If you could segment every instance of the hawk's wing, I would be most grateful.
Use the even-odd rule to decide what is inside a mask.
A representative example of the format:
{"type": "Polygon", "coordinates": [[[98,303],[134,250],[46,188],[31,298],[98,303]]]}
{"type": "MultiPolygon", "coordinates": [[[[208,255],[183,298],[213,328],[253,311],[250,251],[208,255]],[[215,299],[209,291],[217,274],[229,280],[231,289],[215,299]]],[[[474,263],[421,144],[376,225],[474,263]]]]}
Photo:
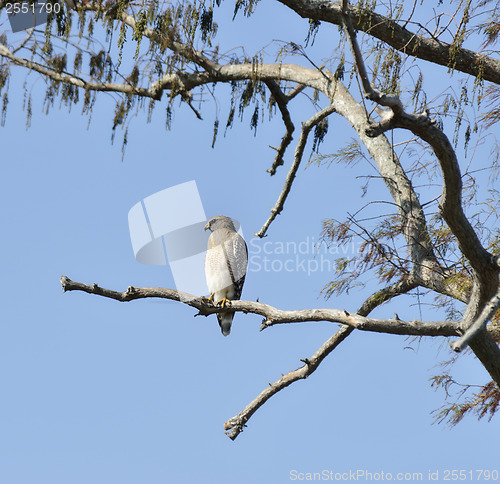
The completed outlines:
{"type": "Polygon", "coordinates": [[[234,295],[232,299],[239,300],[241,296],[242,290],[246,275],[248,260],[248,255],[247,246],[243,238],[236,232],[235,232],[230,242],[228,251],[229,253],[228,257],[231,275],[234,286],[234,295]]]}

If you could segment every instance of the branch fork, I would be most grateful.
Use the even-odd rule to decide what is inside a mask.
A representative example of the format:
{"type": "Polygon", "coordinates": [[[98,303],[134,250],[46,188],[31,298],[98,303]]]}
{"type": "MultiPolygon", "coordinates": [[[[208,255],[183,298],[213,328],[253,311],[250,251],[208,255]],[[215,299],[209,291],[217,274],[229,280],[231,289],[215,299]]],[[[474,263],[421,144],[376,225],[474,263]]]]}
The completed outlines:
{"type": "Polygon", "coordinates": [[[493,255],[484,248],[463,210],[462,199],[462,181],[458,161],[453,147],[447,137],[436,125],[435,121],[430,119],[428,110],[419,115],[408,114],[404,111],[401,101],[397,96],[385,96],[375,89],[369,81],[367,73],[351,20],[348,0],[342,0],[342,19],[349,41],[357,69],[366,97],[392,110],[393,116],[367,129],[366,134],[370,137],[376,137],[389,129],[402,128],[409,130],[431,146],[439,163],[443,178],[442,194],[439,208],[443,218],[456,238],[460,250],[469,261],[473,273],[474,285],[463,320],[459,326],[462,331],[466,328],[464,334],[451,347],[458,352],[469,345],[496,383],[500,386],[500,348],[486,330],[486,324],[500,306],[499,285],[499,268],[493,255]]]}

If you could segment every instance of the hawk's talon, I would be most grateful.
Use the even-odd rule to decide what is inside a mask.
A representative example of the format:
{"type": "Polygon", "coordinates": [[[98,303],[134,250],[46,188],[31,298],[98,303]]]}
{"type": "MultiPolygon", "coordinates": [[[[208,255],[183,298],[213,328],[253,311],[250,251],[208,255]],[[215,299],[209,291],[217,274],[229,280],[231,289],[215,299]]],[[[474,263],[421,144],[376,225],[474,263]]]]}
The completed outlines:
{"type": "Polygon", "coordinates": [[[221,308],[225,308],[230,301],[230,300],[225,297],[224,298],[219,301],[218,301],[217,305],[223,307],[221,308]]]}
{"type": "Polygon", "coordinates": [[[213,301],[215,294],[216,293],[211,293],[211,295],[207,298],[204,296],[201,297],[202,300],[206,303],[212,303],[213,305],[213,301]]]}

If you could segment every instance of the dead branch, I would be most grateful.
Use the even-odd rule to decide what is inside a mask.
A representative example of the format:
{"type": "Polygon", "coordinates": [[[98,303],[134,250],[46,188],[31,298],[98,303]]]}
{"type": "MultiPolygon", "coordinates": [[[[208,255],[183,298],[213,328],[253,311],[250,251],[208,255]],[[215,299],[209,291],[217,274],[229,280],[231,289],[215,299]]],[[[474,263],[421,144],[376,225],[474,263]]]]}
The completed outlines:
{"type": "MultiPolygon", "coordinates": [[[[354,331],[353,327],[343,326],[316,351],[312,357],[300,360],[305,364],[299,368],[284,375],[278,380],[267,387],[249,404],[239,413],[224,424],[224,428],[227,435],[233,440],[239,435],[252,415],[274,395],[296,381],[306,378],[314,372],[322,361],[343,341],[354,331]]],[[[358,310],[357,315],[362,317],[367,315],[375,308],[384,302],[396,296],[406,293],[415,287],[415,282],[409,278],[407,278],[378,291],[367,299],[358,310]]]]}
{"type": "Polygon", "coordinates": [[[322,120],[334,112],[335,112],[335,108],[333,104],[331,104],[314,115],[302,125],[302,131],[295,150],[294,161],[289,171],[282,191],[275,205],[271,210],[271,214],[258,233],[254,234],[257,236],[263,238],[266,234],[267,230],[278,214],[280,214],[290,191],[294,180],[301,162],[310,131],[316,125],[322,120]]]}
{"type": "Polygon", "coordinates": [[[355,330],[347,326],[343,326],[315,352],[313,356],[307,359],[303,359],[304,365],[299,368],[284,375],[274,383],[270,383],[268,387],[264,390],[237,415],[224,423],[224,430],[231,440],[235,440],[241,432],[252,415],[274,395],[291,384],[301,379],[305,379],[314,372],[324,359],[343,341],[355,330]]]}
{"type": "MultiPolygon", "coordinates": [[[[197,316],[207,316],[230,309],[234,311],[259,315],[265,318],[262,323],[260,330],[279,324],[314,322],[328,322],[344,324],[358,330],[404,335],[431,336],[461,336],[457,326],[458,322],[446,321],[429,322],[425,321],[404,321],[397,319],[381,319],[369,318],[358,313],[351,313],[345,310],[331,309],[317,309],[281,310],[272,306],[259,302],[236,300],[232,301],[224,308],[216,306],[202,297],[196,296],[169,288],[153,287],[146,288],[129,286],[126,291],[120,292],[104,288],[96,284],[90,285],[73,281],[65,276],[61,276],[61,284],[64,292],[73,291],[80,291],[105,297],[124,302],[147,298],[162,298],[181,302],[198,310],[197,316]]],[[[385,299],[393,297],[392,293],[385,293],[385,299]]],[[[382,292],[379,301],[383,301],[382,296],[382,292]]]]}
{"type": "Polygon", "coordinates": [[[283,156],[287,148],[293,139],[293,134],[295,127],[291,119],[287,106],[289,99],[281,90],[278,84],[274,81],[269,80],[265,82],[274,98],[279,108],[286,128],[286,132],[278,148],[275,148],[277,152],[271,168],[267,170],[271,176],[275,174],[278,167],[284,164],[283,156]]]}
{"type": "Polygon", "coordinates": [[[485,305],[480,315],[467,329],[461,338],[453,343],[451,346],[454,351],[459,352],[466,348],[472,339],[473,339],[477,336],[479,332],[485,331],[486,326],[496,312],[500,307],[500,291],[498,291],[496,295],[485,305]]]}

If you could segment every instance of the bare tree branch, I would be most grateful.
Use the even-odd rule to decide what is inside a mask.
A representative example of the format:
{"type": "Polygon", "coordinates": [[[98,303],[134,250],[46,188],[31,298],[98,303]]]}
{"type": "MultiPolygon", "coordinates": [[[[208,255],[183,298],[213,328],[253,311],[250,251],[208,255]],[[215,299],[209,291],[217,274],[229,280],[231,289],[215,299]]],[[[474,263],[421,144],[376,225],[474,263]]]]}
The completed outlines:
{"type": "Polygon", "coordinates": [[[315,114],[307,121],[302,126],[302,132],[296,147],[294,157],[294,161],[289,171],[282,191],[275,205],[271,210],[271,214],[258,233],[254,234],[259,237],[264,237],[270,225],[276,217],[283,209],[284,204],[289,194],[294,180],[301,162],[310,131],[316,125],[322,120],[334,112],[336,111],[333,103],[315,114]]]}
{"type": "MultiPolygon", "coordinates": [[[[400,25],[395,21],[374,12],[370,8],[348,7],[348,13],[356,29],[366,32],[371,36],[383,41],[395,49],[405,54],[459,71],[500,85],[500,61],[472,51],[431,38],[427,38],[410,31],[400,25]]],[[[326,0],[277,0],[304,18],[322,21],[338,25],[343,25],[343,19],[341,2],[326,0]]]]}
{"type": "MultiPolygon", "coordinates": [[[[359,74],[367,97],[381,105],[390,107],[393,112],[393,117],[384,121],[378,125],[388,128],[401,127],[411,131],[429,144],[437,156],[443,175],[443,190],[440,205],[440,210],[444,218],[457,238],[460,249],[471,263],[474,269],[479,272],[484,271],[490,273],[493,267],[493,256],[483,248],[473,228],[463,212],[462,203],[462,180],[458,163],[455,152],[447,137],[428,116],[428,112],[421,115],[406,114],[398,97],[392,95],[390,101],[384,100],[384,95],[373,89],[368,79],[367,74],[357,41],[355,32],[350,22],[347,0],[342,0],[343,8],[342,14],[359,74]]],[[[374,136],[375,132],[370,132],[370,136],[374,136]]]]}
{"type": "Polygon", "coordinates": [[[18,51],[25,47],[25,45],[29,42],[33,35],[33,33],[35,29],[33,28],[31,28],[27,30],[27,34],[28,34],[25,39],[21,42],[21,44],[12,51],[12,54],[14,54],[18,51]]]}
{"type": "Polygon", "coordinates": [[[484,332],[487,324],[500,307],[500,291],[498,291],[496,295],[485,305],[479,317],[475,320],[473,324],[469,326],[461,338],[452,344],[451,346],[454,351],[459,352],[468,346],[471,340],[472,340],[477,336],[479,332],[484,332]]]}
{"type": "Polygon", "coordinates": [[[280,391],[296,381],[301,379],[305,379],[314,372],[325,358],[343,341],[355,330],[347,326],[343,326],[315,352],[313,356],[307,359],[303,359],[304,365],[296,370],[290,372],[282,377],[274,383],[270,383],[268,387],[264,390],[238,414],[224,423],[224,430],[231,440],[235,440],[242,431],[246,424],[253,414],[273,396],[280,391]]]}
{"type": "MultiPolygon", "coordinates": [[[[175,53],[181,56],[203,68],[205,70],[210,72],[217,68],[217,64],[208,58],[201,52],[195,50],[192,46],[188,46],[173,40],[168,41],[168,48],[175,53]]],[[[125,11],[123,11],[118,19],[133,30],[136,30],[137,26],[136,19],[125,11]]],[[[93,3],[79,4],[77,5],[77,9],[84,11],[89,11],[98,12],[102,11],[102,6],[100,2],[91,2],[93,3]]],[[[152,28],[145,26],[141,30],[144,37],[148,38],[152,41],[158,41],[158,35],[152,28]]]]}
{"type": "Polygon", "coordinates": [[[376,89],[369,81],[367,72],[364,64],[359,46],[356,40],[356,34],[352,24],[349,12],[350,7],[348,0],[342,0],[341,14],[345,30],[347,32],[349,41],[361,82],[367,98],[378,103],[379,105],[383,106],[390,107],[394,114],[400,114],[403,110],[403,106],[398,96],[385,94],[376,89]]]}
{"type": "MultiPolygon", "coordinates": [[[[225,433],[233,440],[239,435],[252,415],[271,397],[297,380],[304,379],[313,373],[324,359],[350,334],[356,329],[394,334],[425,336],[460,336],[459,322],[444,321],[438,322],[428,322],[418,321],[406,322],[399,319],[376,319],[365,316],[379,305],[396,296],[407,292],[416,287],[416,282],[409,277],[386,288],[381,289],[367,299],[356,313],[350,313],[344,310],[322,309],[284,311],[262,303],[247,301],[231,301],[228,307],[234,311],[258,314],[265,317],[261,329],[277,324],[297,322],[320,321],[328,321],[344,324],[334,335],[321,346],[311,358],[302,360],[304,365],[282,377],[263,391],[242,411],[224,424],[225,433]]],[[[198,315],[207,315],[228,310],[213,305],[205,299],[167,288],[139,288],[130,286],[126,291],[120,292],[103,288],[95,284],[91,285],[75,282],[62,275],[61,282],[64,292],[76,290],[106,297],[125,302],[150,297],[156,297],[178,301],[198,309],[198,315]]]]}
{"type": "MultiPolygon", "coordinates": [[[[279,380],[271,384],[265,389],[249,404],[239,413],[224,424],[224,428],[227,435],[233,440],[239,435],[252,415],[274,395],[296,381],[306,378],[314,372],[325,358],[343,341],[354,331],[353,327],[343,326],[317,350],[312,357],[300,360],[304,362],[303,366],[282,376],[279,380]]],[[[406,293],[415,287],[414,282],[408,278],[391,285],[378,291],[367,299],[362,305],[358,311],[357,316],[365,316],[376,307],[386,301],[398,295],[406,293]]]]}
{"type": "Polygon", "coordinates": [[[151,84],[150,90],[154,94],[166,89],[178,89],[181,85],[183,90],[188,91],[199,86],[216,82],[220,82],[243,81],[258,78],[264,82],[268,80],[277,81],[287,81],[298,82],[321,91],[325,91],[325,80],[319,71],[313,69],[292,64],[259,64],[256,71],[256,67],[251,64],[230,64],[226,65],[220,65],[215,72],[199,72],[176,74],[166,74],[160,79],[151,84]]]}
{"type": "Polygon", "coordinates": [[[66,73],[61,73],[32,61],[16,56],[5,46],[0,43],[0,55],[7,58],[17,65],[37,72],[55,81],[73,85],[80,88],[93,91],[111,91],[129,94],[134,94],[159,100],[157,92],[147,89],[131,86],[133,85],[96,82],[83,80],[82,78],[66,73]]]}
{"type": "Polygon", "coordinates": [[[277,152],[271,168],[267,170],[272,176],[276,173],[276,169],[284,164],[283,156],[287,148],[293,139],[293,134],[295,127],[291,119],[287,106],[289,99],[281,90],[276,82],[269,80],[265,82],[274,98],[279,108],[286,128],[286,132],[282,139],[279,147],[275,148],[277,152]]]}
{"type": "Polygon", "coordinates": [[[306,87],[304,84],[297,84],[297,86],[296,86],[286,94],[287,102],[291,101],[294,98],[303,91],[306,87]]]}
{"type": "MultiPolygon", "coordinates": [[[[484,306],[498,290],[499,272],[495,257],[484,248],[463,210],[462,201],[462,181],[458,161],[454,150],[446,135],[428,118],[428,112],[423,115],[410,115],[399,109],[393,109],[393,115],[391,119],[385,120],[378,126],[404,128],[411,131],[429,144],[433,150],[439,162],[443,178],[443,186],[441,200],[439,206],[441,214],[455,236],[460,250],[470,262],[474,274],[473,285],[467,308],[460,326],[463,331],[467,331],[475,322],[484,306]]],[[[474,331],[474,338],[467,338],[469,345],[496,383],[500,388],[500,349],[490,335],[485,331],[474,331]]],[[[354,52],[355,60],[358,66],[358,74],[367,76],[362,57],[354,52]]],[[[352,29],[347,29],[352,48],[359,51],[355,34],[352,29]]],[[[369,86],[368,78],[361,83],[369,86]]],[[[348,15],[346,8],[344,8],[344,16],[348,15]]],[[[368,130],[367,134],[371,136],[375,135],[368,130]]],[[[458,346],[463,347],[463,340],[458,346]]],[[[423,285],[429,284],[424,281],[423,285]]]]}
{"type": "Polygon", "coordinates": [[[432,121],[426,113],[419,115],[403,113],[383,125],[382,122],[379,126],[384,129],[390,125],[390,129],[397,128],[403,128],[411,131],[429,144],[433,150],[439,162],[443,177],[443,188],[439,207],[443,217],[456,237],[460,249],[470,262],[480,278],[489,278],[494,273],[499,271],[494,256],[484,248],[463,210],[462,199],[462,179],[458,162],[455,152],[448,138],[432,121]]]}
{"type": "MultiPolygon", "coordinates": [[[[198,310],[197,316],[201,315],[207,316],[229,310],[260,315],[265,318],[262,323],[261,330],[277,324],[313,322],[330,322],[343,324],[359,330],[405,335],[430,336],[457,336],[461,334],[457,329],[458,322],[449,321],[427,322],[415,320],[410,322],[402,321],[398,319],[374,319],[344,310],[330,309],[281,310],[263,303],[250,301],[234,300],[229,303],[225,309],[212,304],[202,297],[196,296],[169,288],[144,288],[129,286],[126,291],[120,292],[100,287],[96,284],[90,285],[73,281],[65,276],[61,276],[61,284],[64,292],[77,290],[109,298],[123,302],[147,298],[162,298],[181,302],[198,310]]],[[[394,291],[377,291],[378,304],[394,296],[394,291]]],[[[407,283],[404,287],[411,287],[407,283]]]]}

